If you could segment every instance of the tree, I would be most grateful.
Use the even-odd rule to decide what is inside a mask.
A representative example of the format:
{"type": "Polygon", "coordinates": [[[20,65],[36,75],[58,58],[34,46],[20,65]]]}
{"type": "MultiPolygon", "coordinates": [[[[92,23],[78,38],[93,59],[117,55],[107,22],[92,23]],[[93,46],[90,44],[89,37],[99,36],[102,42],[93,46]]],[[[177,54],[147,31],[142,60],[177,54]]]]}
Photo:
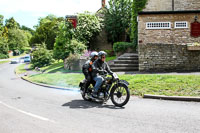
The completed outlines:
{"type": "Polygon", "coordinates": [[[21,49],[25,47],[28,46],[28,39],[27,37],[22,30],[18,29],[9,29],[8,34],[8,43],[9,49],[14,51],[15,50],[23,50],[21,49]]]}
{"type": "Polygon", "coordinates": [[[108,41],[112,42],[112,43],[120,41],[124,41],[123,35],[128,34],[128,32],[127,32],[130,27],[131,21],[131,16],[132,10],[131,6],[132,4],[132,0],[110,0],[109,3],[109,8],[104,10],[104,18],[105,28],[108,35],[108,41]]]}
{"type": "Polygon", "coordinates": [[[45,46],[47,45],[43,44],[38,44],[40,45],[37,45],[36,51],[35,49],[31,55],[33,57],[31,61],[32,64],[34,68],[36,67],[40,67],[47,66],[53,63],[54,62],[53,57],[52,51],[46,49],[45,46]]]}
{"type": "Polygon", "coordinates": [[[3,25],[4,27],[3,22],[4,16],[2,15],[0,15],[0,35],[3,30],[3,25]]]}
{"type": "Polygon", "coordinates": [[[132,17],[131,21],[132,19],[131,24],[132,22],[131,29],[131,39],[136,45],[138,41],[138,24],[137,20],[138,12],[142,11],[142,10],[145,6],[147,2],[147,0],[133,0],[132,7],[132,17]]]}
{"type": "Polygon", "coordinates": [[[64,61],[64,59],[65,59],[71,54],[81,54],[86,48],[86,46],[84,44],[73,39],[72,40],[73,32],[73,31],[70,25],[68,24],[70,23],[65,23],[65,21],[63,21],[59,26],[59,30],[58,35],[57,35],[55,44],[53,52],[54,54],[54,58],[58,60],[61,59],[64,61]]]}
{"type": "Polygon", "coordinates": [[[3,58],[8,58],[8,50],[9,50],[7,41],[4,37],[0,36],[0,59],[3,58]]]}
{"type": "Polygon", "coordinates": [[[5,24],[5,26],[9,29],[19,29],[20,27],[19,23],[15,21],[15,20],[12,16],[10,19],[6,19],[5,24]]]}
{"type": "Polygon", "coordinates": [[[37,44],[45,43],[47,48],[47,49],[52,50],[54,46],[55,40],[58,30],[58,26],[60,22],[64,20],[64,18],[60,17],[61,18],[57,18],[57,17],[53,15],[49,15],[44,18],[40,18],[39,23],[38,27],[37,25],[36,27],[35,25],[36,31],[31,40],[31,43],[32,45],[37,44]]]}
{"type": "Polygon", "coordinates": [[[33,35],[34,35],[35,31],[32,29],[23,25],[20,27],[21,30],[28,31],[33,35]]]}
{"type": "Polygon", "coordinates": [[[100,32],[103,25],[102,21],[99,17],[94,14],[88,13],[90,12],[84,12],[86,13],[82,13],[78,14],[78,22],[77,26],[75,30],[75,37],[78,41],[82,42],[88,46],[92,39],[96,37],[99,33],[100,32]]]}

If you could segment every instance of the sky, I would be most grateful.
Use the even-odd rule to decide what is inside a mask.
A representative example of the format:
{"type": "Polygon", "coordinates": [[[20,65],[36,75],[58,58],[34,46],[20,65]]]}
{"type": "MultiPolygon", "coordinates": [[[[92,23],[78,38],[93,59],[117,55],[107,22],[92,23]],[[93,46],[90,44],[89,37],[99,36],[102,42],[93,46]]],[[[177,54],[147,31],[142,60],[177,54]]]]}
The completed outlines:
{"type": "Polygon", "coordinates": [[[75,15],[78,13],[82,13],[85,11],[89,11],[94,13],[101,8],[101,0],[0,0],[0,14],[4,16],[4,20],[13,17],[20,25],[24,25],[28,27],[33,29],[33,26],[38,24],[38,20],[40,17],[44,17],[50,14],[56,15],[58,17],[65,17],[65,15],[75,15]]]}

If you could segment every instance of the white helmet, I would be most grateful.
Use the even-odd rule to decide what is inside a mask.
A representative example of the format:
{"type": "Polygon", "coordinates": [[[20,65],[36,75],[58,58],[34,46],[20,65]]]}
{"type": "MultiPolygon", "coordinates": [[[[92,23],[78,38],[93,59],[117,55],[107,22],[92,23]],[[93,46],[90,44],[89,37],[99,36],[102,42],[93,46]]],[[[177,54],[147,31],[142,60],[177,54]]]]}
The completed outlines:
{"type": "Polygon", "coordinates": [[[98,54],[95,50],[95,52],[92,52],[90,55],[91,58],[95,58],[93,57],[98,56],[98,54]]]}
{"type": "Polygon", "coordinates": [[[107,55],[107,53],[103,51],[100,51],[98,54],[99,58],[100,57],[103,55],[107,55]]]}

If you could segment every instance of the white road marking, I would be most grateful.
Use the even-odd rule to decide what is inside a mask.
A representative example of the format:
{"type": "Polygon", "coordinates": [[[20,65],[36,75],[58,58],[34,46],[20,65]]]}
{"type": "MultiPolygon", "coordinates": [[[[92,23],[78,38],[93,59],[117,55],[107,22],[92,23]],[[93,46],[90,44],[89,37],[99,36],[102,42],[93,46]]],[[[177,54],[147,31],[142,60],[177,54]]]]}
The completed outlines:
{"type": "Polygon", "coordinates": [[[44,117],[33,114],[22,110],[16,108],[6,104],[1,101],[0,100],[0,104],[1,104],[7,107],[8,108],[12,109],[19,112],[32,117],[45,121],[54,122],[54,121],[44,117]]]}

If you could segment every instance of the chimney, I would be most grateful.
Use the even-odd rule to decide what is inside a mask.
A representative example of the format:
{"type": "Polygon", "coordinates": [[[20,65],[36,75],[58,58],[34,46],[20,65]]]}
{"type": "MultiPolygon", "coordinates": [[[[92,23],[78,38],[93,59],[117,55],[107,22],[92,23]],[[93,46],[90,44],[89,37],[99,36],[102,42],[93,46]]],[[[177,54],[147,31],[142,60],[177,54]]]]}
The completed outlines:
{"type": "Polygon", "coordinates": [[[105,6],[105,0],[102,0],[102,8],[106,7],[105,6]]]}

